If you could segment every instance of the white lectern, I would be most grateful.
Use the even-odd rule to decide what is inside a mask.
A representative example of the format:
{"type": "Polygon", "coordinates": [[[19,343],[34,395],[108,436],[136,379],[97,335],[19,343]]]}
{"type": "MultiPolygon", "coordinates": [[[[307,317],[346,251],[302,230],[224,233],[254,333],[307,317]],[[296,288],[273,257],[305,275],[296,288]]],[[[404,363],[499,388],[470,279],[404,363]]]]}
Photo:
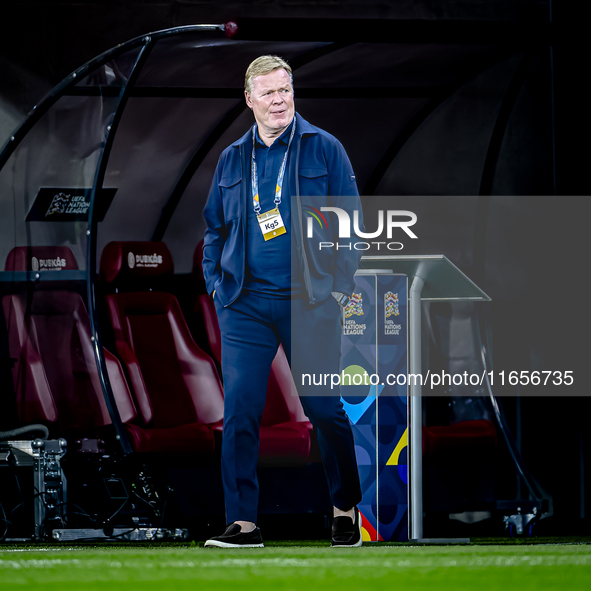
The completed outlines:
{"type": "MultiPolygon", "coordinates": [[[[447,258],[443,255],[377,255],[375,256],[363,256],[360,263],[360,269],[388,269],[397,274],[407,275],[409,279],[409,338],[410,342],[409,361],[409,374],[422,374],[421,351],[421,301],[492,301],[484,292],[447,258]]],[[[419,380],[413,380],[409,386],[410,403],[409,408],[409,454],[410,458],[409,471],[409,537],[411,541],[424,542],[467,542],[467,539],[423,539],[422,418],[422,385],[419,380]]]]}

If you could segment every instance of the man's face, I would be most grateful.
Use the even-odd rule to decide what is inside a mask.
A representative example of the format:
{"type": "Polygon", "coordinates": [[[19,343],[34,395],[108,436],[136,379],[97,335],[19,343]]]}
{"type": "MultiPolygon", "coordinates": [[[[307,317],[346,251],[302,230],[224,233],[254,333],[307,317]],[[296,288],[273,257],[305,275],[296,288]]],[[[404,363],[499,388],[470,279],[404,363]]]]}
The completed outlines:
{"type": "Polygon", "coordinates": [[[252,92],[245,92],[247,105],[252,109],[257,123],[264,133],[275,135],[288,127],[294,116],[294,98],[289,75],[285,69],[281,68],[264,75],[260,75],[252,79],[251,84],[252,92]]]}

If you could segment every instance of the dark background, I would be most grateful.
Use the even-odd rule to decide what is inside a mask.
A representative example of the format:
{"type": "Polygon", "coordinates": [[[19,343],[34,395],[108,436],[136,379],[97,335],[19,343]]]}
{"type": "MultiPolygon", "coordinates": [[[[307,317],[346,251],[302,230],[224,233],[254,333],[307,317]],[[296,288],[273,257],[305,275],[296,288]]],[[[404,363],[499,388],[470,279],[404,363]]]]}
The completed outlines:
{"type": "MultiPolygon", "coordinates": [[[[462,21],[478,23],[512,23],[527,36],[534,29],[548,25],[553,45],[555,116],[556,191],[559,196],[590,195],[588,167],[588,108],[584,94],[588,64],[581,27],[576,27],[577,9],[562,2],[488,0],[458,1],[427,0],[373,1],[341,0],[318,2],[300,0],[211,2],[195,0],[91,0],[61,1],[3,0],[0,6],[0,145],[4,142],[32,108],[55,85],[76,68],[111,47],[148,32],[186,24],[221,23],[240,18],[318,18],[378,19],[398,25],[405,20],[410,28],[418,21],[430,21],[436,26],[462,21]]],[[[581,491],[588,478],[585,474],[585,454],[589,457],[589,437],[585,433],[590,409],[588,399],[527,398],[519,406],[508,400],[506,404],[510,419],[516,426],[519,413],[523,428],[520,434],[526,463],[554,497],[557,518],[552,525],[552,532],[586,531],[589,494],[581,491]]],[[[580,248],[586,252],[584,233],[587,220],[578,220],[576,228],[580,248]]],[[[275,39],[281,39],[282,30],[274,30],[275,39]]],[[[570,334],[566,326],[565,339],[570,334]]]]}
{"type": "MultiPolygon", "coordinates": [[[[587,68],[587,51],[584,47],[584,26],[579,19],[577,3],[524,0],[418,0],[376,1],[336,0],[322,1],[300,0],[249,0],[221,2],[202,0],[63,0],[59,1],[3,0],[0,10],[0,142],[4,143],[6,137],[40,99],[55,85],[76,68],[111,47],[148,32],[186,24],[221,23],[240,18],[321,18],[378,19],[399,21],[428,21],[444,25],[451,22],[472,21],[476,23],[515,23],[526,35],[534,28],[551,21],[553,25],[556,111],[557,193],[565,195],[590,193],[585,156],[581,141],[588,127],[583,114],[583,73],[587,68]]],[[[281,39],[281,30],[276,30],[276,38],[281,39]]]]}

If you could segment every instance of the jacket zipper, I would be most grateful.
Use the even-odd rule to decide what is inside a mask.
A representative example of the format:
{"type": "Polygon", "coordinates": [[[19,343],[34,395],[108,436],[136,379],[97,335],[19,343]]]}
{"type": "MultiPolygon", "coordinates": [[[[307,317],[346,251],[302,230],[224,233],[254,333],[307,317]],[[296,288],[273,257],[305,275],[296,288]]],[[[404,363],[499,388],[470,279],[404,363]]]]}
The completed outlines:
{"type": "Polygon", "coordinates": [[[314,297],[308,262],[305,246],[304,244],[303,219],[299,186],[299,162],[301,143],[301,136],[300,140],[297,144],[295,171],[296,194],[298,218],[302,248],[303,260],[303,275],[304,283],[309,299],[309,304],[315,304],[316,302],[314,297]]]}

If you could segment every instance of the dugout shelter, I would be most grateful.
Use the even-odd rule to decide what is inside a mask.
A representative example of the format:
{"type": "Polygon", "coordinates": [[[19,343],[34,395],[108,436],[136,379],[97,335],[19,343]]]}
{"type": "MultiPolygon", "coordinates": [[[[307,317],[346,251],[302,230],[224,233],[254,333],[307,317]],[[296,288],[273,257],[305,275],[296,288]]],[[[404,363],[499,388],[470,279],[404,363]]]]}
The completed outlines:
{"type": "MultiPolygon", "coordinates": [[[[408,245],[410,255],[444,254],[491,295],[495,307],[476,311],[464,306],[424,304],[426,362],[449,368],[480,367],[483,342],[492,363],[492,332],[503,346],[496,360],[531,357],[543,368],[563,355],[536,338],[535,315],[543,304],[529,298],[538,288],[546,266],[521,239],[525,231],[537,242],[552,219],[555,188],[551,29],[543,23],[521,31],[515,23],[298,21],[293,19],[186,26],[151,33],[119,45],[77,69],[41,101],[7,141],[0,155],[0,373],[3,432],[41,423],[50,441],[64,441],[52,453],[66,466],[71,503],[96,476],[107,506],[94,519],[87,505],[78,517],[62,509],[70,502],[56,495],[47,529],[36,524],[35,536],[41,538],[54,529],[116,523],[162,526],[166,492],[172,487],[181,512],[222,511],[216,473],[223,407],[223,387],[219,375],[219,338],[202,280],[199,252],[204,230],[202,212],[219,153],[253,124],[243,96],[244,70],[260,54],[278,54],[288,60],[294,71],[296,110],[340,139],[351,158],[368,217],[382,203],[418,214],[422,239],[408,245]],[[165,468],[153,476],[151,465],[164,457],[165,468]],[[512,335],[516,323],[523,325],[516,340],[512,335]]],[[[301,474],[322,480],[313,431],[300,406],[288,397],[290,373],[281,352],[274,365],[261,435],[262,513],[321,513],[327,511],[324,493],[300,499],[301,474]],[[292,492],[277,500],[275,492],[283,486],[292,492]]],[[[490,420],[504,449],[501,474],[518,472],[525,486],[503,490],[504,479],[483,479],[483,490],[457,504],[452,494],[437,495],[426,479],[426,511],[436,515],[479,511],[516,513],[516,504],[499,509],[495,502],[505,498],[521,500],[518,528],[532,521],[531,515],[551,511],[547,499],[525,469],[498,400],[490,391],[452,391],[426,405],[424,424],[429,428],[465,420],[490,420]]],[[[23,508],[36,494],[21,492],[11,493],[23,508]]],[[[476,469],[498,471],[492,459],[476,469]]]]}

